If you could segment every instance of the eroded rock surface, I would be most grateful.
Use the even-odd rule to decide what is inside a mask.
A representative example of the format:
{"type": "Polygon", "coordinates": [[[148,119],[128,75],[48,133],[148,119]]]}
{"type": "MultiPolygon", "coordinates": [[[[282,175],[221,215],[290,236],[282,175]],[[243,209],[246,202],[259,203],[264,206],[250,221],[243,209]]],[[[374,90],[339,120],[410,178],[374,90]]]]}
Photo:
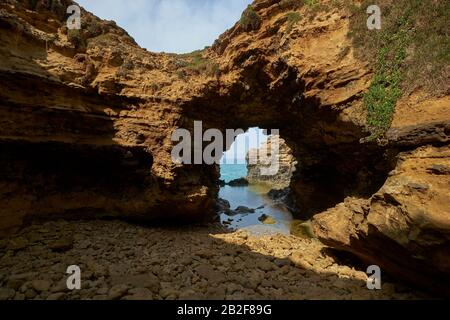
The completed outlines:
{"type": "Polygon", "coordinates": [[[350,198],[336,207],[314,217],[315,233],[325,244],[352,252],[368,262],[380,265],[387,272],[416,285],[450,294],[450,218],[449,211],[450,195],[449,191],[450,175],[443,168],[450,167],[450,149],[446,147],[423,147],[411,152],[400,153],[398,166],[391,173],[384,186],[370,200],[350,198]]]}
{"type": "Polygon", "coordinates": [[[284,139],[279,136],[270,136],[267,142],[262,145],[259,149],[253,149],[248,151],[247,158],[247,168],[248,170],[247,179],[251,184],[264,183],[268,184],[274,189],[281,190],[289,187],[290,185],[292,176],[296,168],[297,162],[294,157],[291,150],[287,145],[284,139]],[[273,172],[268,172],[275,163],[277,166],[273,168],[273,172]],[[272,146],[272,140],[277,139],[274,146],[272,146]]]}

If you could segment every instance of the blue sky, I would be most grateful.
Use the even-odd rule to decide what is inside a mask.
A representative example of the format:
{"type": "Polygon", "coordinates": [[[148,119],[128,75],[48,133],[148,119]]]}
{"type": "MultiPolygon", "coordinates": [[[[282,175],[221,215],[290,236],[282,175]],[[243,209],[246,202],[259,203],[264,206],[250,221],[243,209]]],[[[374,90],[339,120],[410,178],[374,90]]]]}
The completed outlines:
{"type": "Polygon", "coordinates": [[[239,164],[245,164],[245,158],[248,151],[253,148],[258,148],[263,143],[267,141],[268,136],[264,135],[263,130],[258,128],[251,128],[244,134],[242,134],[237,137],[234,143],[231,147],[230,150],[225,153],[224,154],[222,161],[228,164],[233,164],[237,162],[239,164]]]}
{"type": "Polygon", "coordinates": [[[82,6],[102,19],[113,20],[130,34],[136,41],[141,46],[151,51],[157,52],[186,53],[212,45],[215,39],[226,30],[234,25],[239,19],[243,11],[253,0],[75,0],[82,6]]]}

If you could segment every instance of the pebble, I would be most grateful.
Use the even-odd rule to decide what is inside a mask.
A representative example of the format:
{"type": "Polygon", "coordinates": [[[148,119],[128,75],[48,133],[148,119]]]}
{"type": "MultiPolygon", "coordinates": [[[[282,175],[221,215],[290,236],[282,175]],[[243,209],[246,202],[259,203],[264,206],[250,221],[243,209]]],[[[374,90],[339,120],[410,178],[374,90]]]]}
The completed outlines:
{"type": "Polygon", "coordinates": [[[44,280],[35,280],[31,282],[31,284],[32,288],[38,292],[41,292],[48,291],[51,285],[52,284],[48,281],[44,280]]]}
{"type": "Polygon", "coordinates": [[[58,221],[25,228],[21,235],[0,242],[10,251],[0,257],[0,300],[17,299],[77,300],[82,299],[104,300],[197,299],[266,299],[345,299],[354,298],[387,299],[406,299],[427,297],[423,293],[386,280],[382,282],[386,289],[369,292],[365,285],[367,274],[337,262],[334,257],[324,254],[324,246],[316,239],[306,239],[288,235],[253,235],[242,230],[234,232],[226,231],[220,226],[172,228],[145,228],[117,221],[77,221],[65,222],[58,221]],[[66,268],[73,264],[81,266],[82,290],[68,290],[66,268]]]}
{"type": "Polygon", "coordinates": [[[13,298],[15,294],[15,290],[7,288],[0,288],[0,301],[12,299],[13,298]]]}

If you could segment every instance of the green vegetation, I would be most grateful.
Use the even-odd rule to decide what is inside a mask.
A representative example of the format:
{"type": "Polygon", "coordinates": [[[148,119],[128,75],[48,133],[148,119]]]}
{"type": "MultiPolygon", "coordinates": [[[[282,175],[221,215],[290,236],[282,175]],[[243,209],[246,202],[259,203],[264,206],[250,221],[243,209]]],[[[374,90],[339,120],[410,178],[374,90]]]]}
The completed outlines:
{"type": "Polygon", "coordinates": [[[86,48],[86,40],[83,35],[81,30],[68,30],[67,36],[70,43],[72,43],[75,47],[77,49],[82,49],[86,48]]]}
{"type": "Polygon", "coordinates": [[[319,5],[319,0],[304,0],[305,5],[310,6],[308,7],[313,7],[317,5],[318,3],[319,5]]]}
{"type": "Polygon", "coordinates": [[[287,33],[289,34],[292,30],[295,25],[301,20],[301,17],[299,13],[297,12],[290,12],[286,14],[287,23],[286,32],[287,33]]]}
{"type": "Polygon", "coordinates": [[[189,71],[199,74],[203,73],[211,77],[215,76],[219,76],[220,72],[220,69],[218,64],[214,62],[207,58],[203,57],[203,50],[198,50],[191,53],[187,54],[180,55],[181,59],[177,61],[177,65],[181,68],[184,68],[189,71]]]}
{"type": "Polygon", "coordinates": [[[243,30],[248,32],[249,31],[256,30],[260,27],[261,23],[261,18],[258,13],[254,11],[253,7],[250,4],[243,13],[240,20],[240,25],[243,30]]]}
{"type": "Polygon", "coordinates": [[[390,127],[398,99],[405,93],[421,88],[434,95],[439,95],[447,91],[449,73],[450,57],[450,49],[448,19],[450,12],[450,2],[446,1],[420,0],[404,0],[386,1],[380,6],[382,14],[382,30],[368,30],[366,23],[368,15],[364,9],[373,4],[373,0],[365,0],[360,8],[354,6],[350,8],[353,12],[350,37],[352,38],[357,54],[374,65],[375,76],[369,89],[364,98],[364,102],[368,112],[367,122],[371,128],[372,134],[371,139],[381,137],[390,127]]]}

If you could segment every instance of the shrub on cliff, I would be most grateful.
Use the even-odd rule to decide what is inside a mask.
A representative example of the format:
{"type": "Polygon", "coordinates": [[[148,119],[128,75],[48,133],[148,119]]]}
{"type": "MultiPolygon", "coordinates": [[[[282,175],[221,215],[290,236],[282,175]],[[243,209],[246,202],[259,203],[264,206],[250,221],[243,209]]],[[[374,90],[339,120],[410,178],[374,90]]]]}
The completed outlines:
{"type": "Polygon", "coordinates": [[[288,12],[290,13],[286,14],[287,25],[285,30],[288,35],[292,30],[295,25],[301,20],[301,17],[299,13],[297,12],[288,12]]]}
{"type": "Polygon", "coordinates": [[[86,46],[86,42],[81,31],[82,30],[68,30],[67,37],[68,37],[68,41],[74,45],[76,49],[84,49],[86,46]]]}
{"type": "Polygon", "coordinates": [[[240,25],[243,30],[247,32],[250,31],[259,29],[259,28],[261,24],[261,18],[258,13],[254,11],[253,7],[250,4],[243,13],[240,20],[240,25]]]}
{"type": "Polygon", "coordinates": [[[351,31],[349,35],[352,39],[356,54],[373,64],[375,73],[371,86],[366,94],[364,99],[368,114],[367,121],[372,131],[372,138],[380,137],[390,128],[398,99],[404,94],[410,93],[417,89],[425,90],[428,94],[436,96],[444,94],[449,90],[448,81],[450,74],[450,42],[448,24],[448,16],[450,12],[450,1],[420,0],[392,0],[383,2],[380,6],[382,14],[382,30],[368,30],[366,23],[367,19],[366,8],[372,4],[372,0],[364,0],[360,7],[356,6],[352,7],[351,31]]]}

